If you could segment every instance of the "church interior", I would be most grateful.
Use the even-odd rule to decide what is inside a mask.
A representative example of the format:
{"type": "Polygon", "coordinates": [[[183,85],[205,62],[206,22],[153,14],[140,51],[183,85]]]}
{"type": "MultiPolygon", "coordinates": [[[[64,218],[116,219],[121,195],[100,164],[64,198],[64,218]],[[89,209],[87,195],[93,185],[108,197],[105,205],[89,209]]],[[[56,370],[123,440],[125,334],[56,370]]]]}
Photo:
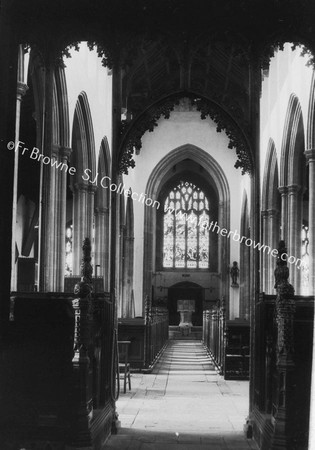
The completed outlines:
{"type": "Polygon", "coordinates": [[[249,380],[248,412],[244,432],[260,450],[315,450],[315,376],[312,368],[315,278],[315,6],[312,0],[227,0],[93,1],[2,0],[0,14],[1,58],[0,129],[1,213],[0,367],[0,448],[4,450],[102,450],[117,431],[117,389],[121,343],[128,343],[128,368],[136,373],[149,373],[171,339],[201,341],[221,376],[228,380],[249,380]]]}

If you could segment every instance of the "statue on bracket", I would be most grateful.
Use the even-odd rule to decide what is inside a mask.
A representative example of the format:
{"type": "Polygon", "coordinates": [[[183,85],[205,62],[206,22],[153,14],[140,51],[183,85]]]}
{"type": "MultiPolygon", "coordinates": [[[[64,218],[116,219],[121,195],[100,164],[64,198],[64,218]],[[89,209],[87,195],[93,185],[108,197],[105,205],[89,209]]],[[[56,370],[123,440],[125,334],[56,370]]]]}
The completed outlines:
{"type": "Polygon", "coordinates": [[[230,274],[231,276],[232,282],[231,286],[234,287],[239,287],[239,285],[237,281],[239,274],[239,269],[236,261],[234,261],[232,266],[230,270],[230,274]]]}

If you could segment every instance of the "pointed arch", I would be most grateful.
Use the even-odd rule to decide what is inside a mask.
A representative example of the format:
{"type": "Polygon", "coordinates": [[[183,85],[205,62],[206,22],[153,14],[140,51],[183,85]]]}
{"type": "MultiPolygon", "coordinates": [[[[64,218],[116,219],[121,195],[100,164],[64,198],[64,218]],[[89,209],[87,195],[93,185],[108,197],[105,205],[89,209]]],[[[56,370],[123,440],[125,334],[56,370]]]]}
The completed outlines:
{"type": "MultiPolygon", "coordinates": [[[[302,111],[300,103],[298,98],[295,94],[291,94],[288,106],[283,137],[281,156],[280,183],[281,183],[282,197],[281,203],[282,205],[281,218],[282,238],[286,241],[289,254],[294,256],[300,259],[301,253],[301,237],[300,239],[302,224],[302,196],[305,185],[305,179],[306,169],[304,129],[302,111]]],[[[300,289],[300,273],[294,265],[290,273],[290,279],[298,294],[300,289]]]]}
{"type": "Polygon", "coordinates": [[[73,193],[73,266],[75,275],[79,274],[79,266],[80,260],[81,244],[86,237],[89,237],[93,243],[94,197],[96,187],[93,181],[96,175],[96,162],[94,136],[92,120],[87,94],[83,90],[79,95],[77,100],[73,118],[72,143],[71,166],[76,168],[75,176],[71,176],[70,182],[73,193]]]}
{"type": "Polygon", "coordinates": [[[97,170],[98,176],[98,182],[97,186],[98,186],[96,193],[95,200],[95,208],[109,208],[110,200],[109,189],[105,189],[101,186],[100,181],[104,176],[110,177],[111,169],[111,159],[109,146],[108,141],[105,135],[102,140],[99,153],[97,170]]]}
{"type": "MultiPolygon", "coordinates": [[[[169,152],[156,166],[149,177],[145,192],[150,199],[154,201],[158,199],[159,193],[166,181],[166,177],[170,169],[185,160],[191,160],[198,164],[205,174],[209,183],[217,193],[218,205],[218,223],[223,227],[229,230],[230,222],[230,194],[228,181],[221,167],[213,157],[197,146],[190,144],[185,144],[169,152]]],[[[146,207],[144,213],[144,248],[143,271],[143,299],[147,295],[151,295],[152,278],[152,274],[155,270],[155,262],[153,258],[156,246],[156,231],[157,213],[156,208],[146,207]]],[[[228,317],[229,297],[228,274],[223,262],[229,260],[230,248],[229,250],[228,240],[219,236],[218,270],[220,274],[222,290],[218,295],[225,297],[227,308],[227,315],[228,317]]]]}
{"type": "Polygon", "coordinates": [[[282,144],[281,154],[280,181],[280,186],[286,186],[297,183],[299,181],[300,171],[296,171],[298,166],[300,170],[300,148],[301,138],[304,146],[304,132],[302,112],[301,106],[298,98],[295,94],[291,94],[288,105],[285,122],[282,144]]]}
{"type": "Polygon", "coordinates": [[[262,193],[262,210],[266,211],[270,209],[279,209],[279,193],[278,189],[279,183],[279,179],[277,157],[276,149],[275,144],[272,138],[270,138],[268,143],[268,147],[263,178],[262,193]]]}
{"type": "Polygon", "coordinates": [[[55,87],[57,100],[57,104],[59,117],[59,128],[58,141],[61,147],[69,147],[70,134],[69,127],[69,117],[68,98],[65,71],[63,67],[58,66],[55,70],[55,87]]]}
{"type": "Polygon", "coordinates": [[[97,170],[98,176],[97,187],[95,195],[95,264],[99,266],[98,274],[103,277],[105,291],[108,291],[109,287],[109,282],[110,272],[109,261],[110,253],[109,249],[110,229],[110,198],[109,189],[105,189],[101,183],[101,178],[110,176],[111,168],[111,163],[110,150],[106,136],[104,136],[101,143],[98,160],[98,166],[97,170]]]}
{"type": "Polygon", "coordinates": [[[308,111],[307,124],[307,136],[306,149],[314,149],[315,147],[315,73],[313,70],[312,76],[310,92],[309,99],[308,111]]]}
{"type": "Polygon", "coordinates": [[[95,151],[94,134],[90,109],[87,95],[83,90],[79,95],[76,104],[74,113],[72,135],[72,148],[73,152],[72,156],[74,164],[73,164],[76,169],[76,177],[78,182],[88,185],[88,180],[83,180],[81,175],[83,174],[85,169],[89,169],[90,179],[94,180],[96,173],[96,160],[95,151]]]}

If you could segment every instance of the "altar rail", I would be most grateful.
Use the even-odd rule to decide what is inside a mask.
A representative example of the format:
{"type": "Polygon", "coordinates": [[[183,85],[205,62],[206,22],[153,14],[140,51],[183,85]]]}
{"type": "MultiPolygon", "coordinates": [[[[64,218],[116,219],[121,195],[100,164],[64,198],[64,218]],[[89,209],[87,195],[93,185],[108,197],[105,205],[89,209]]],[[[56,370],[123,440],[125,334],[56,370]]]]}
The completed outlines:
{"type": "Polygon", "coordinates": [[[1,448],[6,448],[7,443],[15,442],[16,448],[44,448],[47,442],[53,442],[56,448],[75,448],[93,443],[97,449],[110,433],[114,412],[111,383],[112,321],[112,306],[108,293],[92,295],[85,311],[79,298],[61,293],[16,293],[11,296],[11,305],[9,329],[1,344],[2,366],[0,370],[1,384],[2,410],[0,421],[1,448]],[[76,359],[76,351],[86,352],[84,359],[76,359]],[[79,338],[80,349],[74,345],[79,338]]]}
{"type": "Polygon", "coordinates": [[[146,319],[142,318],[118,318],[118,338],[123,341],[126,340],[131,342],[129,349],[129,361],[132,369],[150,370],[168,340],[168,327],[169,325],[168,312],[166,308],[156,307],[158,308],[152,308],[149,315],[146,319]]]}

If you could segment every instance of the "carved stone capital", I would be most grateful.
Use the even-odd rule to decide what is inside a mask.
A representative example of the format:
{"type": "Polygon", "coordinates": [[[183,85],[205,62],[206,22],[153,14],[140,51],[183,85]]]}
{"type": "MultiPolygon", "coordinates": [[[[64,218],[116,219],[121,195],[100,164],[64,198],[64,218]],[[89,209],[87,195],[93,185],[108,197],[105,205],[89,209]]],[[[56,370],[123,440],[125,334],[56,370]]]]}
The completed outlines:
{"type": "Polygon", "coordinates": [[[298,193],[301,187],[300,186],[296,184],[293,184],[287,187],[288,191],[288,195],[293,195],[298,193]]]}
{"type": "Polygon", "coordinates": [[[272,218],[273,217],[278,217],[280,213],[279,212],[278,210],[274,209],[268,209],[267,212],[268,217],[272,218]]]}
{"type": "Polygon", "coordinates": [[[288,189],[287,186],[281,186],[277,188],[279,189],[278,190],[281,195],[282,196],[286,195],[288,193],[288,189]]]}
{"type": "Polygon", "coordinates": [[[315,148],[311,149],[307,149],[305,152],[305,156],[307,160],[308,163],[313,162],[311,163],[315,162],[315,148]]]}
{"type": "Polygon", "coordinates": [[[17,97],[20,101],[22,98],[26,93],[29,88],[28,87],[24,82],[18,81],[17,84],[17,97]]]}
{"type": "Polygon", "coordinates": [[[92,193],[94,195],[97,190],[97,186],[95,185],[90,184],[87,188],[88,190],[88,192],[92,193]]]}
{"type": "Polygon", "coordinates": [[[109,212],[109,208],[105,207],[95,207],[95,213],[99,215],[107,215],[109,212]]]}
{"type": "Polygon", "coordinates": [[[86,184],[82,181],[83,182],[75,183],[74,184],[74,189],[77,191],[87,192],[88,190],[88,185],[86,184]]]}
{"type": "Polygon", "coordinates": [[[60,156],[68,161],[69,161],[72,152],[72,148],[68,147],[61,146],[59,149],[59,152],[60,156]]]}
{"type": "Polygon", "coordinates": [[[265,219],[268,217],[268,211],[266,210],[262,210],[261,213],[262,218],[265,219]]]}

